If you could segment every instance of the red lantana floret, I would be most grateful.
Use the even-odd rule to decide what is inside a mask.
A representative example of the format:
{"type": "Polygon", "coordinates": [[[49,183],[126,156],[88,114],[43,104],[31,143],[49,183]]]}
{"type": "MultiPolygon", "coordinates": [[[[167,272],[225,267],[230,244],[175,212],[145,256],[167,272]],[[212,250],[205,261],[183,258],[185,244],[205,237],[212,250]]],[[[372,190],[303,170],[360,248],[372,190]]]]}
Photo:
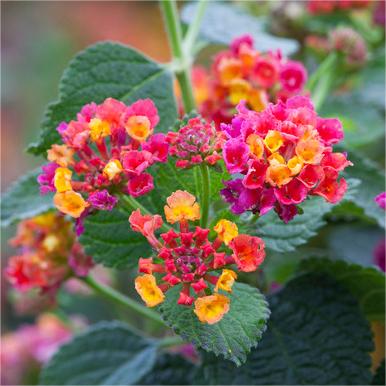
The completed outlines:
{"type": "Polygon", "coordinates": [[[98,209],[111,210],[117,202],[117,198],[112,194],[121,192],[136,197],[147,193],[154,188],[153,177],[146,170],[156,162],[166,162],[169,147],[164,134],[152,134],[159,121],[157,109],[153,102],[149,99],[140,100],[128,106],[114,98],[109,98],[99,105],[92,103],[84,106],[78,114],[76,119],[68,123],[62,122],[57,129],[63,141],[64,145],[53,145],[48,152],[48,159],[52,162],[43,168],[43,174],[39,176],[38,180],[41,186],[41,193],[56,191],[54,202],[59,211],[77,218],[84,216],[86,210],[93,208],[98,209]]]}
{"type": "Polygon", "coordinates": [[[347,184],[344,178],[339,178],[339,174],[348,166],[352,165],[345,153],[334,153],[332,146],[343,139],[343,130],[340,121],[336,119],[318,117],[309,98],[301,95],[275,105],[271,104],[262,112],[251,111],[241,102],[237,108],[238,112],[230,124],[222,124],[221,128],[228,138],[223,147],[223,158],[228,171],[233,174],[244,175],[225,182],[226,188],[222,190],[223,198],[231,204],[232,211],[237,214],[249,211],[263,215],[273,208],[286,223],[298,213],[298,205],[311,195],[319,195],[332,204],[342,199],[347,189],[347,184]]]}
{"type": "Polygon", "coordinates": [[[213,124],[208,123],[199,117],[196,117],[188,120],[187,124],[182,127],[176,132],[169,132],[167,135],[167,140],[170,145],[170,154],[178,158],[175,166],[182,168],[186,168],[203,163],[210,165],[213,165],[222,158],[219,152],[220,152],[225,139],[223,133],[217,131],[213,124]]]}
{"type": "Polygon", "coordinates": [[[237,225],[227,220],[220,220],[214,229],[218,235],[215,240],[209,241],[209,234],[210,230],[195,226],[192,230],[188,222],[198,220],[197,212],[199,208],[194,196],[184,191],[177,191],[168,198],[168,205],[164,208],[169,223],[179,223],[179,231],[172,229],[160,234],[159,239],[155,235],[155,231],[162,227],[162,219],[158,216],[142,215],[138,209],[130,215],[129,221],[133,230],[142,233],[148,240],[154,251],[153,257],[139,259],[139,272],[145,275],[136,278],[136,289],[148,306],[152,307],[164,301],[165,294],[172,286],[180,285],[180,294],[177,302],[181,305],[189,306],[194,303],[197,316],[203,322],[216,324],[229,309],[229,299],[225,296],[220,294],[219,290],[231,293],[231,288],[237,276],[234,269],[247,272],[254,271],[263,261],[265,257],[264,243],[260,238],[246,235],[238,235],[237,225]],[[212,313],[214,308],[218,311],[212,313]]]}

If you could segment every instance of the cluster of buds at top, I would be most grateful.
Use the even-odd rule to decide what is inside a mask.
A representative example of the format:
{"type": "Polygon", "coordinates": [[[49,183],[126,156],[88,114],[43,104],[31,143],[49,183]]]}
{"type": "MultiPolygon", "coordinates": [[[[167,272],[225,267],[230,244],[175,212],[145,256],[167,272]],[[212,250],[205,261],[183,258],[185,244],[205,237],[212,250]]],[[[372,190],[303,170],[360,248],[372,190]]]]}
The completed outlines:
{"type": "Polygon", "coordinates": [[[224,199],[231,204],[232,211],[238,214],[248,211],[262,215],[274,208],[283,221],[288,222],[298,213],[297,205],[304,201],[308,195],[320,195],[328,202],[335,203],[342,199],[347,189],[346,181],[342,178],[338,181],[339,173],[347,166],[352,165],[344,153],[333,152],[332,145],[343,139],[343,130],[339,119],[319,118],[309,97],[297,96],[270,106],[261,113],[248,110],[242,102],[238,107],[238,113],[229,125],[224,124],[220,127],[227,134],[228,139],[223,148],[223,157],[228,171],[232,174],[241,174],[245,176],[225,182],[226,188],[221,191],[224,199]]]}
{"type": "Polygon", "coordinates": [[[163,302],[167,291],[174,286],[179,285],[181,289],[178,304],[188,306],[194,305],[194,312],[202,323],[216,324],[229,311],[230,299],[221,292],[228,293],[232,291],[232,286],[237,278],[237,274],[232,266],[236,266],[238,270],[248,272],[254,271],[263,261],[265,257],[264,243],[260,238],[238,233],[237,225],[225,219],[219,221],[213,230],[217,233],[217,238],[213,241],[209,241],[208,237],[210,230],[201,228],[197,226],[192,231],[189,226],[189,221],[197,221],[200,217],[200,208],[194,196],[185,191],[177,191],[167,198],[167,204],[164,208],[166,219],[170,224],[179,223],[179,231],[171,229],[157,238],[154,232],[162,226],[163,221],[160,215],[142,215],[139,210],[134,211],[129,218],[132,230],[143,234],[152,246],[155,256],[148,258],[139,258],[139,272],[144,274],[136,278],[135,283],[136,290],[149,307],[153,307],[163,302]]]}
{"type": "Polygon", "coordinates": [[[308,0],[307,7],[308,11],[312,14],[326,14],[339,11],[348,11],[353,9],[364,8],[368,7],[371,3],[371,0],[322,0],[324,1],[316,0],[308,0]]]}
{"type": "Polygon", "coordinates": [[[61,214],[51,212],[23,221],[19,223],[16,236],[9,243],[20,250],[20,254],[10,257],[5,273],[8,280],[17,290],[26,291],[33,289],[40,289],[44,294],[54,295],[61,284],[70,277],[77,276],[86,276],[93,265],[91,257],[85,255],[72,230],[72,223],[64,218],[61,214]]]}
{"type": "Polygon", "coordinates": [[[329,44],[330,50],[334,50],[342,54],[347,64],[354,67],[363,66],[366,62],[368,56],[368,52],[366,43],[362,36],[356,31],[349,27],[338,27],[330,32],[329,37],[329,44]]]}
{"type": "Polygon", "coordinates": [[[286,99],[291,96],[301,94],[307,79],[307,72],[302,63],[285,58],[279,53],[259,53],[253,46],[253,40],[251,36],[245,35],[234,40],[228,50],[218,53],[214,59],[212,67],[209,73],[203,68],[194,68],[192,76],[195,93],[200,113],[207,119],[214,120],[217,126],[222,122],[229,123],[235,107],[241,100],[245,100],[250,108],[256,111],[264,110],[268,103],[286,99]]]}
{"type": "Polygon", "coordinates": [[[155,162],[163,162],[167,160],[169,146],[164,135],[160,133],[153,135],[154,128],[159,122],[158,112],[153,102],[149,99],[140,100],[128,106],[114,98],[109,98],[99,105],[92,103],[83,107],[76,119],[67,123],[61,123],[57,129],[62,137],[63,145],[54,144],[48,152],[48,159],[51,163],[43,167],[43,174],[38,177],[42,194],[51,191],[56,192],[54,202],[58,210],[78,219],[88,207],[105,210],[110,210],[115,206],[117,199],[110,191],[123,192],[135,197],[142,195],[153,189],[153,177],[144,171],[155,162]]]}
{"type": "Polygon", "coordinates": [[[187,120],[189,121],[176,132],[169,132],[167,135],[167,140],[170,145],[169,154],[177,157],[176,167],[186,168],[203,163],[207,163],[209,165],[213,165],[222,158],[218,153],[222,148],[225,138],[221,132],[217,131],[213,124],[208,123],[198,117],[187,120]]]}

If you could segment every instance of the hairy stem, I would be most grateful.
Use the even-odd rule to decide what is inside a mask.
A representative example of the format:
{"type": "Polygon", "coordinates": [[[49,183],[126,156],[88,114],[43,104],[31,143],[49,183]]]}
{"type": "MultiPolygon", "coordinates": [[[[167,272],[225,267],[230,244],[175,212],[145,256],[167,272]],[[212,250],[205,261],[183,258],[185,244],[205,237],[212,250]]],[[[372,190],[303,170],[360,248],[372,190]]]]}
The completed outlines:
{"type": "Polygon", "coordinates": [[[210,183],[209,170],[208,166],[204,163],[203,162],[200,166],[201,175],[202,179],[202,186],[201,209],[201,222],[200,224],[202,228],[206,228],[207,226],[209,210],[210,183]]]}
{"type": "MultiPolygon", "coordinates": [[[[165,23],[168,34],[174,62],[175,62],[174,71],[180,86],[185,112],[188,113],[195,108],[195,103],[191,81],[190,74],[192,59],[189,52],[184,49],[182,38],[182,31],[177,9],[176,2],[172,0],[161,0],[160,3],[161,8],[164,15],[165,23]]],[[[190,39],[190,44],[194,44],[195,33],[193,29],[190,39]]]]}
{"type": "MultiPolygon", "coordinates": [[[[134,198],[131,196],[124,194],[120,196],[121,200],[134,210],[139,209],[143,213],[141,214],[154,215],[149,211],[141,204],[134,198]]],[[[164,222],[161,228],[161,229],[166,232],[171,229],[171,228],[172,227],[165,223],[164,222]]]]}
{"type": "Polygon", "coordinates": [[[200,0],[198,3],[197,10],[195,16],[186,33],[186,34],[183,45],[186,52],[190,53],[190,52],[194,51],[194,45],[198,35],[202,19],[206,9],[208,2],[208,0],[200,0]]]}
{"type": "Polygon", "coordinates": [[[126,307],[147,318],[150,319],[160,325],[166,326],[160,315],[155,311],[147,307],[124,295],[110,287],[103,284],[97,282],[94,278],[90,276],[85,276],[82,280],[92,289],[98,294],[118,304],[126,307]]]}
{"type": "Polygon", "coordinates": [[[327,96],[330,92],[333,86],[334,79],[335,77],[334,73],[336,65],[338,60],[338,56],[336,52],[331,52],[327,57],[320,65],[317,70],[313,73],[308,82],[307,87],[310,91],[313,102],[317,111],[321,108],[327,96]]]}

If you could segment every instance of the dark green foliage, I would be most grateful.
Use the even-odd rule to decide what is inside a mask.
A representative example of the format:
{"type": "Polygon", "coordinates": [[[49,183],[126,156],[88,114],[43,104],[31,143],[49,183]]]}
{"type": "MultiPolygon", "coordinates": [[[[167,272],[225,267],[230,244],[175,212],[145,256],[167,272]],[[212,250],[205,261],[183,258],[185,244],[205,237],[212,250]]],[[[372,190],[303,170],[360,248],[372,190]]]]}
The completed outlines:
{"type": "Polygon", "coordinates": [[[7,226],[14,222],[32,217],[53,208],[52,194],[40,195],[39,190],[39,185],[37,182],[37,177],[41,172],[40,168],[30,172],[12,184],[9,188],[3,195],[1,201],[1,226],[7,226]]]}
{"type": "Polygon", "coordinates": [[[63,346],[59,350],[45,367],[42,372],[40,382],[45,385],[128,385],[137,383],[144,375],[151,371],[155,363],[157,346],[151,341],[134,334],[125,324],[118,322],[101,322],[91,327],[83,333],[77,336],[71,341],[63,346]]]}
{"type": "Polygon", "coordinates": [[[327,384],[338,385],[368,384],[371,380],[371,359],[369,354],[373,349],[371,330],[367,321],[362,315],[355,299],[340,285],[325,275],[304,275],[293,280],[280,292],[270,297],[269,301],[272,314],[269,323],[268,329],[258,347],[252,351],[246,364],[238,368],[231,366],[224,361],[208,355],[198,372],[195,381],[199,384],[267,384],[271,385],[306,384],[327,384]]]}
{"type": "Polygon", "coordinates": [[[35,155],[43,154],[54,143],[60,142],[60,138],[56,128],[60,122],[75,119],[77,114],[85,104],[92,102],[99,103],[109,97],[116,98],[128,104],[142,98],[151,98],[157,106],[161,120],[156,131],[167,131],[175,121],[177,115],[172,83],[172,76],[168,69],[133,49],[120,44],[109,42],[102,42],[89,47],[77,55],[70,63],[63,75],[59,85],[59,96],[57,101],[49,105],[46,111],[39,140],[29,146],[29,151],[35,155]]]}
{"type": "Polygon", "coordinates": [[[193,311],[193,307],[185,307],[177,304],[180,289],[180,286],[176,286],[169,290],[167,298],[164,303],[159,306],[162,316],[168,325],[172,327],[174,331],[188,341],[205,350],[224,357],[231,360],[238,365],[246,361],[247,355],[251,348],[256,346],[261,338],[266,327],[266,323],[269,316],[269,309],[264,297],[257,289],[245,284],[237,283],[233,286],[233,291],[230,297],[230,310],[223,318],[220,322],[212,325],[201,323],[193,311]]]}

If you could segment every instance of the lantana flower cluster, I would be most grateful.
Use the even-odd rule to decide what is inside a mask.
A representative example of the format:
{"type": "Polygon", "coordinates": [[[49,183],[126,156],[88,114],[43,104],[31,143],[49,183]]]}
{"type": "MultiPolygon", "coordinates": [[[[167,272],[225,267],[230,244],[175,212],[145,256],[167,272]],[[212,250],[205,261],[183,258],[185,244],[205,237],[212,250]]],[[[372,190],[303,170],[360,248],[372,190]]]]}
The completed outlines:
{"type": "Polygon", "coordinates": [[[283,221],[288,222],[298,213],[298,205],[310,195],[322,196],[328,202],[335,203],[341,200],[347,189],[347,184],[344,178],[339,179],[339,175],[347,166],[352,165],[344,153],[334,152],[332,146],[343,139],[343,130],[339,119],[323,118],[318,116],[310,99],[304,96],[297,96],[276,104],[270,104],[262,113],[249,110],[244,103],[240,103],[237,108],[238,112],[232,120],[231,124],[222,124],[221,129],[229,136],[223,148],[223,156],[227,170],[234,175],[233,179],[225,182],[226,188],[222,190],[223,197],[231,206],[232,211],[237,214],[247,211],[262,215],[274,208],[283,221]]]}
{"type": "Polygon", "coordinates": [[[65,219],[63,215],[53,212],[49,212],[26,220],[19,223],[16,236],[9,243],[20,251],[17,255],[10,257],[5,272],[8,281],[18,290],[24,292],[33,289],[38,289],[46,295],[53,296],[64,281],[75,276],[81,277],[86,276],[94,264],[91,257],[85,254],[72,229],[72,223],[65,219]]]}
{"type": "Polygon", "coordinates": [[[194,306],[194,311],[201,322],[211,324],[217,323],[230,309],[230,298],[224,294],[232,292],[232,287],[237,277],[234,266],[240,271],[248,272],[255,271],[265,258],[265,244],[260,238],[239,233],[236,224],[224,219],[220,220],[214,228],[217,236],[213,242],[208,239],[210,229],[205,229],[198,226],[191,228],[189,223],[200,219],[200,207],[193,195],[185,191],[178,190],[168,197],[164,210],[167,223],[179,225],[179,232],[172,228],[156,238],[155,231],[161,228],[163,221],[161,215],[142,215],[139,209],[133,212],[129,219],[132,229],[143,234],[147,239],[154,251],[153,257],[139,259],[139,272],[143,274],[135,279],[135,288],[148,307],[153,307],[163,302],[165,298],[165,294],[171,287],[179,285],[181,289],[177,303],[183,306],[194,306]]]}
{"type": "Polygon", "coordinates": [[[167,141],[170,145],[170,149],[169,154],[178,158],[176,162],[176,166],[182,168],[186,168],[205,163],[209,165],[213,165],[222,158],[220,154],[225,138],[222,132],[217,131],[213,124],[207,122],[198,116],[187,121],[186,125],[182,126],[177,132],[169,132],[167,135],[167,141]]]}
{"type": "Polygon", "coordinates": [[[54,203],[58,210],[75,218],[79,218],[88,207],[103,210],[111,210],[117,202],[117,198],[112,194],[122,192],[135,197],[143,195],[152,190],[154,186],[152,176],[145,171],[153,164],[157,162],[165,162],[168,155],[168,144],[163,134],[152,134],[159,121],[157,108],[150,99],[139,100],[128,106],[114,98],[109,98],[99,105],[92,103],[85,105],[78,114],[76,119],[68,123],[62,122],[57,128],[62,138],[64,145],[54,144],[48,151],[48,158],[51,162],[43,167],[43,174],[38,177],[42,193],[55,192],[54,203]]]}
{"type": "Polygon", "coordinates": [[[255,49],[252,37],[247,34],[234,40],[228,50],[222,51],[215,56],[210,72],[201,67],[197,67],[193,71],[192,77],[196,98],[200,113],[207,119],[214,121],[218,127],[221,122],[228,123],[234,114],[234,108],[242,100],[246,100],[247,106],[256,111],[262,111],[267,107],[268,103],[286,99],[294,95],[303,94],[307,76],[307,71],[301,62],[288,59],[282,56],[280,52],[261,53],[255,49]]]}

